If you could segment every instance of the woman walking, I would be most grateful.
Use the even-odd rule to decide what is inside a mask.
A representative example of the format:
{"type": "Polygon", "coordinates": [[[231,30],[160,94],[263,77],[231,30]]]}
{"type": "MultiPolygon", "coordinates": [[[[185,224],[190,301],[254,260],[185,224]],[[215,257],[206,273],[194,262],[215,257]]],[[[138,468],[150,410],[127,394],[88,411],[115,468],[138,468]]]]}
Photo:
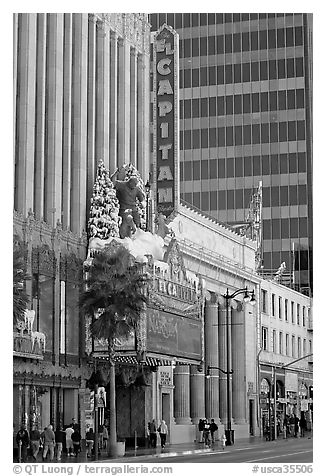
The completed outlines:
{"type": "Polygon", "coordinates": [[[158,429],[160,436],[161,444],[161,448],[163,449],[165,448],[167,433],[168,435],[168,428],[165,422],[165,420],[161,420],[161,423],[158,429]]]}

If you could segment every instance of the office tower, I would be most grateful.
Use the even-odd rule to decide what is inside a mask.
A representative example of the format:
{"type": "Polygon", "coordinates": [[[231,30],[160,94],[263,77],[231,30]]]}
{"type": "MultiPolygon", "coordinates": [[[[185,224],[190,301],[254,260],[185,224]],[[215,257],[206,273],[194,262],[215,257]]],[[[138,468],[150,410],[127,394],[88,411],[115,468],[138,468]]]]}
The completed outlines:
{"type": "Polygon", "coordinates": [[[251,196],[261,180],[263,187],[263,256],[265,273],[272,272],[285,262],[292,286],[305,293],[312,289],[312,14],[242,14],[200,13],[168,14],[150,14],[151,30],[156,31],[164,22],[173,27],[180,35],[180,159],[181,199],[222,222],[237,224],[245,221],[251,196]]]}

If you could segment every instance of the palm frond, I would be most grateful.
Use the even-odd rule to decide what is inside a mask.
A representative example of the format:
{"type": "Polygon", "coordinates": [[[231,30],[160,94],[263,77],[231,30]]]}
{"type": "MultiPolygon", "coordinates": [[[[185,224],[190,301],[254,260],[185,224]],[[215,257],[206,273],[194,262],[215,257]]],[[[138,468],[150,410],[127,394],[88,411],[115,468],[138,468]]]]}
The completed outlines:
{"type": "Polygon", "coordinates": [[[120,247],[113,253],[108,253],[104,251],[96,254],[94,258],[86,279],[84,283],[86,290],[81,294],[80,301],[80,305],[84,312],[94,318],[100,308],[102,311],[101,315],[92,322],[91,331],[94,337],[112,339],[116,337],[129,335],[130,331],[138,322],[148,300],[144,293],[144,289],[148,281],[147,277],[143,274],[142,269],[135,261],[134,257],[124,247],[120,247]]]}

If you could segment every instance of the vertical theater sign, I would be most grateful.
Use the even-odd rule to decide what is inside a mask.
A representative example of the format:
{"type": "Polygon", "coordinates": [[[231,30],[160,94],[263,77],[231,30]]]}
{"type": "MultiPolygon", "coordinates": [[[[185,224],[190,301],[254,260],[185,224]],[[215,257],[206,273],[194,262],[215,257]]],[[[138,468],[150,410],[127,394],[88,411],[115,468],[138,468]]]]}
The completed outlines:
{"type": "Polygon", "coordinates": [[[178,33],[165,23],[154,36],[153,49],[153,140],[153,155],[155,202],[157,213],[162,213],[167,217],[176,209],[179,202],[179,108],[178,82],[179,68],[178,33]]]}

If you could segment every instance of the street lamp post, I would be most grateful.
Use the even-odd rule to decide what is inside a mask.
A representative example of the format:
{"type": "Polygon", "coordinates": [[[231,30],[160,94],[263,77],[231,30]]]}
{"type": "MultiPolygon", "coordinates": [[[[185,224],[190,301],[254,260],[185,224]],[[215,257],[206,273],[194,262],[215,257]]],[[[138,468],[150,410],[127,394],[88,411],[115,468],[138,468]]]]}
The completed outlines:
{"type": "Polygon", "coordinates": [[[145,185],[146,199],[146,231],[153,231],[151,230],[151,226],[150,207],[150,199],[149,201],[150,195],[151,186],[150,184],[148,179],[145,185]]]}
{"type": "Polygon", "coordinates": [[[230,330],[231,322],[231,313],[230,300],[234,298],[238,295],[242,294],[244,295],[243,302],[250,302],[255,305],[255,298],[254,291],[248,291],[247,287],[239,289],[234,292],[230,294],[228,289],[223,296],[225,300],[226,314],[226,342],[227,364],[226,374],[227,378],[227,390],[226,394],[227,412],[227,418],[225,434],[226,438],[226,445],[231,446],[234,442],[232,430],[232,425],[231,418],[232,420],[231,397],[231,378],[230,376],[233,372],[230,367],[231,367],[231,357],[230,353],[231,349],[231,334],[230,330]]]}

